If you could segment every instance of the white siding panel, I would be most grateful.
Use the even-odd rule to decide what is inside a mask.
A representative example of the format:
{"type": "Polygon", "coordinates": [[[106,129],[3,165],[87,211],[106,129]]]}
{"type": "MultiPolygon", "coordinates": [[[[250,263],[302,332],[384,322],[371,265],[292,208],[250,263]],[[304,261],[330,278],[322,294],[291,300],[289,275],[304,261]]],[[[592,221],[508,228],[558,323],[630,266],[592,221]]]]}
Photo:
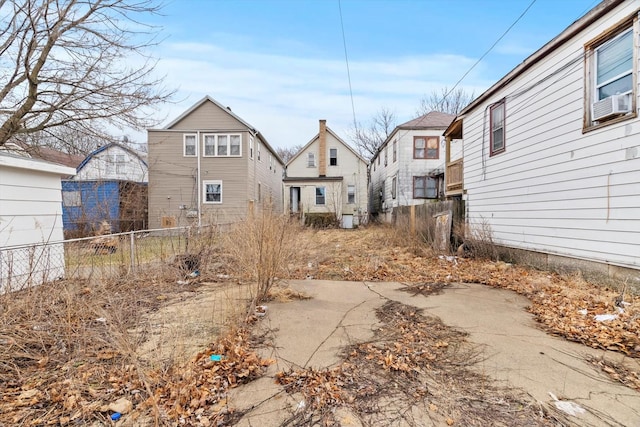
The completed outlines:
{"type": "Polygon", "coordinates": [[[640,267],[640,180],[640,119],[629,120],[586,133],[582,131],[584,88],[583,44],[611,27],[638,7],[638,2],[625,2],[606,16],[530,68],[465,116],[463,120],[464,178],[470,224],[488,223],[497,241],[509,246],[635,267],[640,267]],[[493,157],[489,156],[489,131],[488,109],[491,104],[506,99],[505,139],[507,151],[493,157]]]}

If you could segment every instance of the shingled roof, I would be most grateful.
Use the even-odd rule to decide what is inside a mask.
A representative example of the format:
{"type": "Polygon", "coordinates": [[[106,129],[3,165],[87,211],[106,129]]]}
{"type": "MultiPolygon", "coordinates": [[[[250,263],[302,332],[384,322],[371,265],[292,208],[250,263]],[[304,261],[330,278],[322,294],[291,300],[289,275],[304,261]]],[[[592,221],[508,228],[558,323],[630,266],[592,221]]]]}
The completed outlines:
{"type": "Polygon", "coordinates": [[[441,129],[446,129],[454,119],[457,116],[436,111],[431,111],[431,112],[402,124],[398,126],[398,129],[403,129],[412,130],[434,128],[441,129]]]}

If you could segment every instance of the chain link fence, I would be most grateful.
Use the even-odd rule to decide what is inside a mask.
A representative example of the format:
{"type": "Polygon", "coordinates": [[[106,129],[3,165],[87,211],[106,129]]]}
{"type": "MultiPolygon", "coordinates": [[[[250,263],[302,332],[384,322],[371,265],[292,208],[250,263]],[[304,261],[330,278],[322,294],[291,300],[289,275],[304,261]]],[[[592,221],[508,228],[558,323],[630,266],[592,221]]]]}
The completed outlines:
{"type": "Polygon", "coordinates": [[[128,232],[20,246],[0,247],[0,292],[10,292],[61,279],[107,280],[142,275],[151,279],[173,275],[177,280],[187,274],[198,274],[195,270],[200,270],[210,261],[210,257],[204,255],[215,246],[219,234],[229,229],[231,224],[220,224],[213,226],[191,227],[182,227],[128,232]]]}

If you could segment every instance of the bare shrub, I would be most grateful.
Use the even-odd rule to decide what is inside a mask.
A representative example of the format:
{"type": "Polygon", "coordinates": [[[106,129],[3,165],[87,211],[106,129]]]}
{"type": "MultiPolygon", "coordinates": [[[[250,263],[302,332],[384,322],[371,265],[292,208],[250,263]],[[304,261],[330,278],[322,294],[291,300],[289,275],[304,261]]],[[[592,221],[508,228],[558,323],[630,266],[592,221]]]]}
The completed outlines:
{"type": "Polygon", "coordinates": [[[301,230],[297,222],[284,215],[275,213],[266,206],[256,212],[250,214],[247,219],[234,225],[229,233],[225,233],[224,249],[228,259],[230,268],[234,270],[238,276],[255,281],[255,292],[252,298],[252,306],[266,300],[270,289],[276,280],[286,273],[286,269],[291,260],[296,258],[298,252],[296,235],[301,230]]]}
{"type": "Polygon", "coordinates": [[[456,240],[463,242],[457,252],[468,254],[480,259],[500,260],[503,253],[499,247],[494,241],[491,226],[484,218],[481,222],[473,225],[467,224],[455,227],[454,232],[456,240]]]}

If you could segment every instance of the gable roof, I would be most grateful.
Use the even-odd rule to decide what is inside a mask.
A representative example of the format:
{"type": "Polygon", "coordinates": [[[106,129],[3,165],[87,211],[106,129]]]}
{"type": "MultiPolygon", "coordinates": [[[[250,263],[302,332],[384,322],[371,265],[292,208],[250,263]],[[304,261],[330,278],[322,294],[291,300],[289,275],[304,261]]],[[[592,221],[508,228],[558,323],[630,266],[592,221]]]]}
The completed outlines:
{"type": "MultiPolygon", "coordinates": [[[[332,135],[336,139],[348,149],[357,157],[366,164],[368,165],[368,161],[365,159],[356,151],[348,144],[326,125],[326,131],[332,135]]],[[[315,140],[319,139],[320,133],[319,135],[319,131],[315,136],[311,138],[311,140],[306,144],[287,162],[285,166],[287,166],[290,164],[298,157],[311,145],[312,145],[315,140]]]]}
{"type": "Polygon", "coordinates": [[[94,157],[98,154],[110,148],[115,147],[119,147],[128,152],[139,159],[145,166],[148,166],[145,160],[134,150],[128,147],[118,143],[113,142],[98,148],[85,157],[83,161],[77,166],[76,171],[78,172],[94,157]]]}
{"type": "Polygon", "coordinates": [[[244,125],[262,141],[281,164],[285,164],[283,160],[271,146],[263,135],[254,127],[234,113],[232,112],[230,108],[224,106],[210,96],[207,95],[197,102],[179,116],[164,127],[163,129],[168,130],[174,126],[206,102],[211,102],[232,117],[244,125]]]}
{"type": "Polygon", "coordinates": [[[455,115],[437,111],[432,111],[421,116],[397,126],[394,129],[385,140],[378,148],[372,157],[372,161],[378,157],[382,150],[389,142],[399,130],[427,130],[432,129],[437,130],[441,129],[446,130],[456,117],[455,115]]]}
{"type": "Polygon", "coordinates": [[[610,11],[615,7],[627,0],[603,0],[588,12],[570,25],[563,31],[542,47],[536,51],[473,101],[457,115],[462,116],[482,103],[488,98],[543,59],[587,27],[595,22],[610,11]]]}
{"type": "MultiPolygon", "coordinates": [[[[446,129],[454,119],[456,116],[452,114],[445,113],[437,111],[432,111],[428,113],[397,126],[396,129],[416,130],[429,129],[446,129]]],[[[395,133],[395,130],[391,133],[395,133]]]]}

